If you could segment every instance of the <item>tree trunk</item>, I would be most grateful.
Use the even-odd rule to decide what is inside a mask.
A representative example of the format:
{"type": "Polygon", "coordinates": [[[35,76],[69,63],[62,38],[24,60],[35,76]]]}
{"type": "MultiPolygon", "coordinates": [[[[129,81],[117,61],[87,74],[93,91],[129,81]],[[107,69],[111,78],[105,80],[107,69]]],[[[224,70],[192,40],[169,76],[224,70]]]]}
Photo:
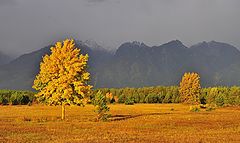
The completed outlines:
{"type": "Polygon", "coordinates": [[[65,104],[62,104],[62,115],[61,119],[64,120],[65,120],[65,104]]]}

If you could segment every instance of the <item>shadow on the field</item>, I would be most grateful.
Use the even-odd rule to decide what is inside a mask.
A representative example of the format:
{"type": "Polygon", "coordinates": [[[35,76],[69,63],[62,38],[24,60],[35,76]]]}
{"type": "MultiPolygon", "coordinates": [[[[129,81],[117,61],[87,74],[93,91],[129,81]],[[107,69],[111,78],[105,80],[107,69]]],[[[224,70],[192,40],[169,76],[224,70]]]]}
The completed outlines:
{"type": "Polygon", "coordinates": [[[138,117],[147,116],[157,115],[161,115],[172,114],[170,113],[150,113],[148,114],[131,115],[113,115],[108,119],[111,121],[118,121],[125,120],[138,117]]]}

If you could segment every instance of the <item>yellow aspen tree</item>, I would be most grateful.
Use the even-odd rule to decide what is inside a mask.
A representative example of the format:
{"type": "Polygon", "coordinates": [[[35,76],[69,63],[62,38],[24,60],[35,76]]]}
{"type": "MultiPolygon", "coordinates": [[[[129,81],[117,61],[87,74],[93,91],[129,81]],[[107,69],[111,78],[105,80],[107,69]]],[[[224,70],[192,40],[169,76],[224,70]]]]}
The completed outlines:
{"type": "Polygon", "coordinates": [[[183,77],[182,76],[182,81],[180,83],[179,91],[181,102],[189,104],[195,104],[193,105],[199,104],[200,101],[199,98],[201,90],[200,80],[200,76],[196,73],[185,73],[183,77]]]}
{"type": "Polygon", "coordinates": [[[87,70],[87,64],[89,56],[80,54],[81,50],[75,47],[74,40],[66,39],[65,41],[56,43],[55,46],[51,47],[51,54],[43,56],[43,60],[40,65],[40,71],[36,78],[34,82],[33,88],[37,90],[38,92],[36,95],[37,98],[43,101],[49,105],[62,105],[62,120],[66,119],[65,118],[65,105],[84,105],[84,101],[88,96],[91,90],[92,86],[87,84],[90,78],[90,74],[87,70]]]}

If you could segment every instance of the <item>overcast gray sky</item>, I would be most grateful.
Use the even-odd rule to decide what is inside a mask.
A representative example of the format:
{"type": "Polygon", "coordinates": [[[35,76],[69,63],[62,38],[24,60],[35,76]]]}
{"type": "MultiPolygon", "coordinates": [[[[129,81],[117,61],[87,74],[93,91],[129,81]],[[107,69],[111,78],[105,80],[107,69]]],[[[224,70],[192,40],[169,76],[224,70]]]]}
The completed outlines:
{"type": "Polygon", "coordinates": [[[145,43],[149,46],[162,44],[171,40],[178,39],[188,46],[203,41],[209,41],[213,40],[230,43],[240,48],[240,0],[0,0],[0,51],[14,55],[18,55],[36,50],[53,43],[57,40],[61,40],[68,36],[82,40],[93,39],[100,43],[116,49],[120,45],[124,42],[136,40],[145,43]]]}

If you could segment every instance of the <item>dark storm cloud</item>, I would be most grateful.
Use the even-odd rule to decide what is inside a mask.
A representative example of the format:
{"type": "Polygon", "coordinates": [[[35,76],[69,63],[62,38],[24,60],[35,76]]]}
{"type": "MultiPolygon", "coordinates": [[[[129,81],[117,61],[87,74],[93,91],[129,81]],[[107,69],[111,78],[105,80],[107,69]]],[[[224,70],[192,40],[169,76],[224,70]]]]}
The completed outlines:
{"type": "Polygon", "coordinates": [[[239,17],[240,13],[239,4],[240,6],[240,0],[67,0],[0,0],[0,50],[11,54],[17,55],[36,50],[54,42],[69,37],[76,38],[82,40],[93,39],[105,45],[109,45],[113,48],[117,48],[122,42],[137,40],[145,43],[149,45],[159,45],[174,39],[178,39],[182,41],[187,45],[191,45],[203,41],[209,41],[213,40],[217,41],[226,42],[234,45],[240,48],[240,27],[239,29],[240,21],[239,17]]]}

